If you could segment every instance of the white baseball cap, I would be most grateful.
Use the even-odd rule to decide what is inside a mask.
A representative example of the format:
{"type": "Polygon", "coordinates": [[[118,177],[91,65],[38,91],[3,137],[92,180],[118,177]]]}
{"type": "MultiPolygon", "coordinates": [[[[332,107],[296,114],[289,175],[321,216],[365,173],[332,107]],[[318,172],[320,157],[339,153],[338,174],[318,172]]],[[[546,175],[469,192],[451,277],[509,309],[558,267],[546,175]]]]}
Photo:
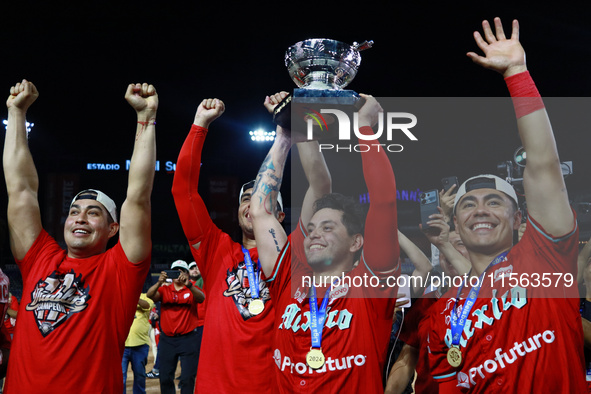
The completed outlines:
{"type": "Polygon", "coordinates": [[[117,210],[116,205],[113,200],[104,193],[98,190],[94,189],[87,189],[78,193],[73,199],[71,203],[70,208],[76,200],[85,199],[90,199],[95,200],[103,205],[110,215],[114,222],[117,222],[117,210]]]}
{"type": "Polygon", "coordinates": [[[196,262],[194,261],[192,261],[192,262],[188,264],[189,269],[193,268],[193,267],[197,266],[196,262]]]}
{"type": "Polygon", "coordinates": [[[189,268],[187,263],[183,260],[177,260],[173,262],[171,266],[171,269],[179,268],[189,271],[189,268]]]}
{"type": "Polygon", "coordinates": [[[468,192],[473,190],[486,188],[493,189],[503,192],[515,202],[516,206],[519,206],[518,198],[513,186],[506,181],[497,176],[489,174],[483,174],[472,177],[467,180],[459,187],[454,200],[454,214],[455,212],[456,206],[463,196],[468,192]]]}

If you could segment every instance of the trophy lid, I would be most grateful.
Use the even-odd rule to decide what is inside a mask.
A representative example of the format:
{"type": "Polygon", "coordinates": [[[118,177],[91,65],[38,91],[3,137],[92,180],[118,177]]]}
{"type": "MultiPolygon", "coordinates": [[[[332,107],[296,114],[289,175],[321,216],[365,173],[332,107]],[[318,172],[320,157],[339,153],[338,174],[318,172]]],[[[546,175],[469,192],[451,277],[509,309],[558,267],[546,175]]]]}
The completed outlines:
{"type": "Polygon", "coordinates": [[[340,90],[347,86],[355,77],[361,61],[360,51],[367,49],[373,45],[373,41],[365,41],[360,44],[356,42],[352,45],[335,40],[323,38],[317,38],[301,41],[288,48],[285,55],[285,63],[291,78],[299,88],[340,90]]]}

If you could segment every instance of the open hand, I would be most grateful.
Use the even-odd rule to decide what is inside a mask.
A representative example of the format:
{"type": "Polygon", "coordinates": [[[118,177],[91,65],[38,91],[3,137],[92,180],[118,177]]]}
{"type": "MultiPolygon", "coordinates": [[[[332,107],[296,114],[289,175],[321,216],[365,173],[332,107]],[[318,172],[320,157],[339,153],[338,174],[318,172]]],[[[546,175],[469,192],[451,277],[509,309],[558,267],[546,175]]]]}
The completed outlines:
{"type": "Polygon", "coordinates": [[[468,52],[467,55],[474,62],[486,68],[499,72],[505,77],[519,73],[527,70],[525,58],[525,52],[519,41],[519,25],[517,20],[513,20],[511,37],[507,39],[504,32],[500,18],[494,18],[495,34],[493,32],[489,22],[485,20],[482,22],[484,39],[480,33],[476,31],[473,35],[477,45],[483,51],[484,56],[479,55],[474,52],[468,52]]]}

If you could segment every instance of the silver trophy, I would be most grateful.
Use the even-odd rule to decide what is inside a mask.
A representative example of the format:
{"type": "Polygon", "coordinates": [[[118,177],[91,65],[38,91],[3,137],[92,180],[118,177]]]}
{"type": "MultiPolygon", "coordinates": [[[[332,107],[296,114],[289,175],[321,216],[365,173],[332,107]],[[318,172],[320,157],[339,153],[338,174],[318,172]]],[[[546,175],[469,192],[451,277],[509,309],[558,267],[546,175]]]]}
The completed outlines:
{"type": "Polygon", "coordinates": [[[274,115],[274,122],[284,127],[290,127],[291,117],[291,103],[308,105],[323,104],[353,106],[359,102],[360,97],[356,92],[344,89],[355,77],[361,61],[360,52],[373,46],[373,41],[356,42],[351,45],[331,39],[309,39],[297,43],[287,49],[285,56],[285,63],[290,76],[297,86],[292,95],[288,96],[276,109],[274,115]]]}

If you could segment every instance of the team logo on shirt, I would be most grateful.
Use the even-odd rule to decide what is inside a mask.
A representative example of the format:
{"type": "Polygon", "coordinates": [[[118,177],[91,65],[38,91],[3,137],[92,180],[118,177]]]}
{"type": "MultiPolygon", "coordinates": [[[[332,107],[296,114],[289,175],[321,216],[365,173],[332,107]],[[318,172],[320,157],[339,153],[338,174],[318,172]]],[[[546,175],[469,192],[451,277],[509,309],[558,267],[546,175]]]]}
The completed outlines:
{"type": "MultiPolygon", "coordinates": [[[[248,276],[245,263],[241,261],[236,268],[230,269],[227,270],[226,282],[228,286],[228,289],[224,291],[223,295],[232,298],[240,314],[245,321],[256,315],[251,314],[248,307],[252,299],[250,285],[248,280],[248,276]]],[[[265,303],[271,299],[269,289],[261,276],[261,272],[259,269],[259,298],[265,303]]]]}
{"type": "Polygon", "coordinates": [[[89,294],[89,287],[84,287],[84,282],[81,274],[77,276],[72,269],[70,272],[63,274],[56,271],[52,272],[48,277],[38,282],[31,294],[31,303],[26,305],[26,310],[33,312],[38,327],[43,337],[47,336],[74,314],[82,311],[88,307],[88,301],[91,297],[89,294]]]}

